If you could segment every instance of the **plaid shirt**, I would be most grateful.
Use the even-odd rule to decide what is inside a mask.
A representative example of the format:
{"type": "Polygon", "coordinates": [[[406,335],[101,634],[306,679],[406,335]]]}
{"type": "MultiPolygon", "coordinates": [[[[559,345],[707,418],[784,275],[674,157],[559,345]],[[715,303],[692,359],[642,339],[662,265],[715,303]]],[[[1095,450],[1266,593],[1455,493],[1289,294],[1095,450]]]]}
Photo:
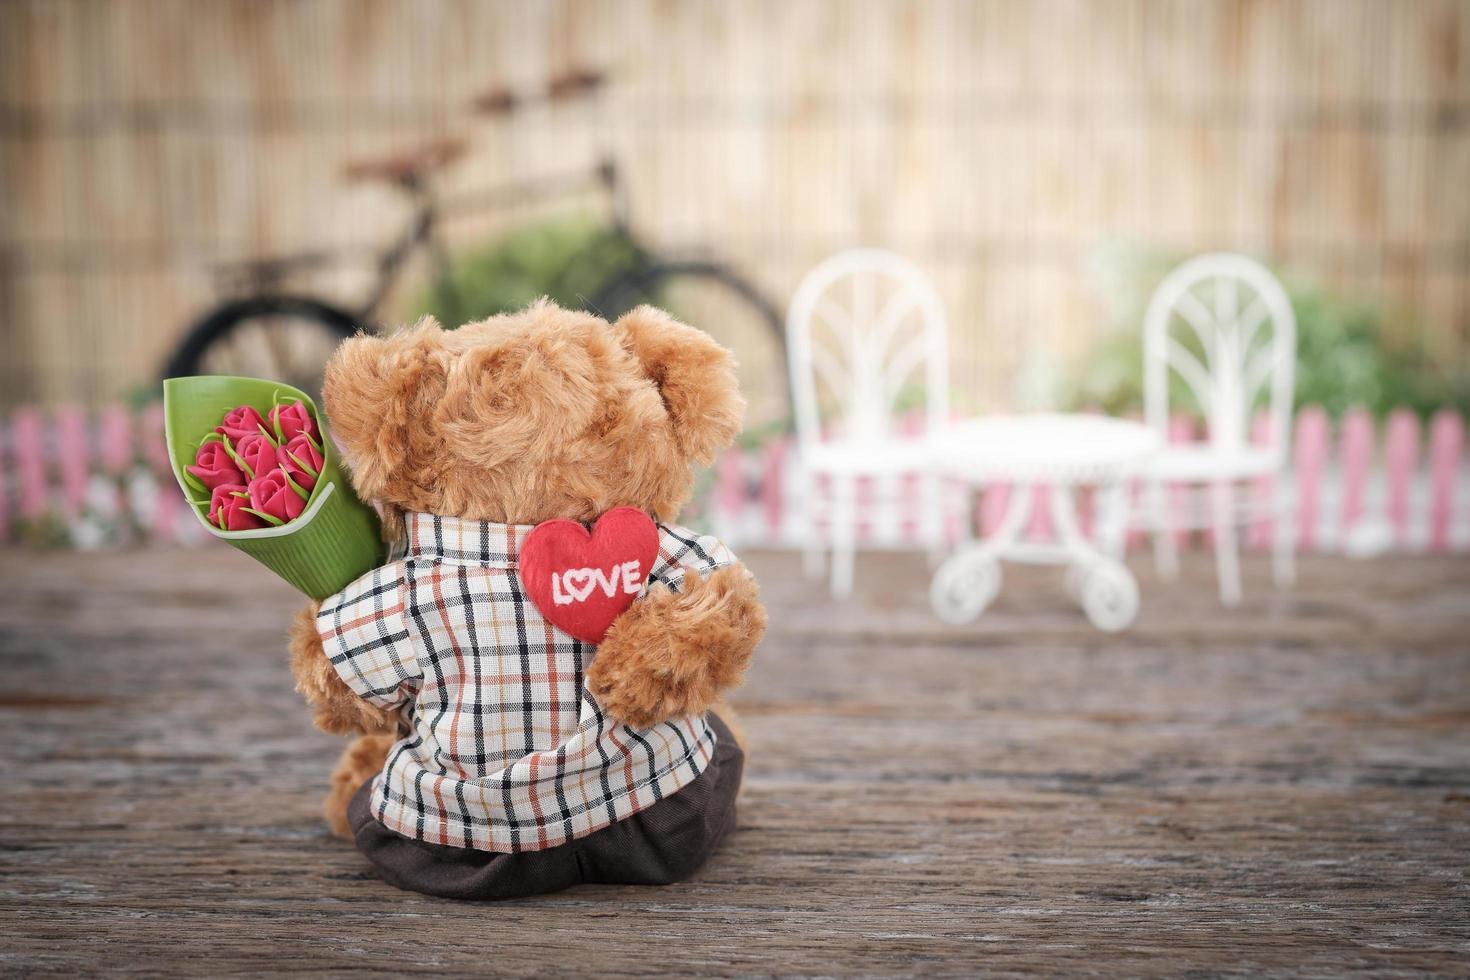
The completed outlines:
{"type": "MultiPolygon", "coordinates": [[[[700,715],[636,730],[607,718],[583,682],[596,646],[575,639],[548,622],[523,591],[516,568],[518,550],[532,528],[415,514],[408,517],[408,549],[403,559],[369,572],[321,605],[317,624],[327,655],[346,684],[374,705],[403,711],[410,733],[394,746],[373,785],[372,806],[378,821],[399,834],[433,843],[502,853],[545,849],[597,831],[679,790],[705,770],[716,738],[700,715]]],[[[659,524],[660,552],[649,578],[678,591],[687,566],[703,575],[736,559],[717,539],[659,524]]]]}

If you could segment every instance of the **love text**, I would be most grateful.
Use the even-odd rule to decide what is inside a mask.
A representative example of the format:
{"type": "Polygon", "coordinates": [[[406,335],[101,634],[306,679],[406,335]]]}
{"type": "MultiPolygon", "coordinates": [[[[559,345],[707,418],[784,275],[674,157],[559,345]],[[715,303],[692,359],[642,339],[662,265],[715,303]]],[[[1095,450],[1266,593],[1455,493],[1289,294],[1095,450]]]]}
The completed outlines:
{"type": "Polygon", "coordinates": [[[551,579],[553,602],[558,605],[566,605],[584,601],[599,588],[609,599],[617,592],[636,595],[641,591],[644,577],[640,571],[640,561],[632,560],[607,568],[578,568],[552,574],[551,579]]]}

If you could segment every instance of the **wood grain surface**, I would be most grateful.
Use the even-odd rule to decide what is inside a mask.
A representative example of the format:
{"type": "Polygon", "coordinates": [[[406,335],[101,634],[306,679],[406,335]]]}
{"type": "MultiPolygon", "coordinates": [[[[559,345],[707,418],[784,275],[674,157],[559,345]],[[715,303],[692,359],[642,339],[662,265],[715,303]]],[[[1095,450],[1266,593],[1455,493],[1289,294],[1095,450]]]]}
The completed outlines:
{"type": "Polygon", "coordinates": [[[297,597],[241,555],[212,550],[105,555],[0,552],[0,973],[219,975],[251,973],[588,975],[703,974],[1465,974],[1470,962],[1470,563],[1462,559],[1308,560],[1296,591],[1271,595],[1263,567],[1248,564],[1245,608],[1220,610],[1204,563],[1169,585],[1143,574],[1144,614],[1132,632],[1111,638],[1089,629],[1048,570],[1011,570],[998,606],[971,627],[941,627],[925,610],[923,560],[902,554],[865,557],[855,599],[833,604],[787,554],[749,555],[772,613],[772,630],[737,704],[749,728],[753,758],[738,831],[693,882],[660,889],[593,887],[499,905],[459,904],[398,891],[376,880],[352,847],[328,836],[316,810],[340,741],[313,731],[290,683],[281,636],[297,597]]]}

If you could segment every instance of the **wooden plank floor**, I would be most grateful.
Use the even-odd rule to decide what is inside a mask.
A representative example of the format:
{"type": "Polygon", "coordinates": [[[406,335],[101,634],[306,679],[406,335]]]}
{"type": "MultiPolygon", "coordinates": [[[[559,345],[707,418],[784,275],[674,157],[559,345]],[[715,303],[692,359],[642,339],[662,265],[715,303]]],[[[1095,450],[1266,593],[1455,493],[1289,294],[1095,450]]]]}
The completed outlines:
{"type": "Polygon", "coordinates": [[[1470,568],[1464,559],[1306,560],[1295,592],[1271,596],[1263,567],[1249,563],[1245,608],[1228,614],[1215,604],[1206,566],[1190,565],[1183,583],[1164,586],[1144,575],[1144,616],[1126,636],[1094,633],[1060,594],[1053,570],[1011,570],[999,606],[971,628],[940,627],[925,610],[923,561],[910,556],[868,555],[859,567],[859,597],[837,604],[799,577],[792,555],[754,555],[774,624],[739,704],[751,733],[753,761],[738,831],[696,881],[663,889],[594,887],[503,905],[458,904],[397,891],[375,880],[351,847],[327,836],[316,808],[340,742],[312,730],[288,678],[281,636],[297,598],[242,556],[216,550],[93,556],[0,552],[0,972],[215,974],[303,969],[344,972],[641,975],[659,967],[686,974],[1263,973],[1463,973],[1470,965],[1470,568]]]}

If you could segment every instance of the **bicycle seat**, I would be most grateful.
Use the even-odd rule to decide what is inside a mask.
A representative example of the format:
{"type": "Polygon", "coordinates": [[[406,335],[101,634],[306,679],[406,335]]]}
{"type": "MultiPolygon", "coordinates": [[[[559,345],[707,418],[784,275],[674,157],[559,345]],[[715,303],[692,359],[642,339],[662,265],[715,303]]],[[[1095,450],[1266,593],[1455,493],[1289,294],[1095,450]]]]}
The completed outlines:
{"type": "Polygon", "coordinates": [[[379,180],[406,185],[419,184],[425,177],[446,167],[464,155],[467,149],[466,141],[459,138],[440,138],[392,154],[349,161],[343,168],[343,176],[350,180],[379,180]]]}

